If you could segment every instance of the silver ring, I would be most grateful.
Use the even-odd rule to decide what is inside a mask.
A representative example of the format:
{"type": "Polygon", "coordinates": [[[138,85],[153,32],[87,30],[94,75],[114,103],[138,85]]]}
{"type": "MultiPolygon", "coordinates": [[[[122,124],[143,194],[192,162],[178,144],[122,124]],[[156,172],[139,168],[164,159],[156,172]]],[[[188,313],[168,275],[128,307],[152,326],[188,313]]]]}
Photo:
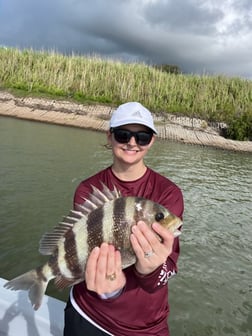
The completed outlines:
{"type": "Polygon", "coordinates": [[[154,252],[152,250],[150,251],[144,252],[144,257],[146,258],[150,258],[153,254],[154,256],[154,252]]]}

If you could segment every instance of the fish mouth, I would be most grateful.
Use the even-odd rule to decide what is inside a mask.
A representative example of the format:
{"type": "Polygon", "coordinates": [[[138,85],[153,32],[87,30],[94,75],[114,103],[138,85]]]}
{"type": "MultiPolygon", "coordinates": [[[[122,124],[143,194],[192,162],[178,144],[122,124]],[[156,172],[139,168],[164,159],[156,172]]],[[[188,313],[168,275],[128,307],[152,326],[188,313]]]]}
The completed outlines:
{"type": "Polygon", "coordinates": [[[172,214],[171,214],[165,218],[164,219],[160,221],[160,224],[164,226],[165,228],[173,233],[174,237],[178,237],[182,232],[181,233],[183,223],[181,219],[178,217],[172,214]]]}
{"type": "Polygon", "coordinates": [[[175,238],[181,235],[182,233],[182,226],[181,224],[180,229],[176,229],[173,233],[173,234],[175,238]]]}
{"type": "Polygon", "coordinates": [[[169,229],[172,231],[175,238],[181,235],[182,233],[182,224],[183,224],[181,220],[172,228],[173,229],[169,229]]]}

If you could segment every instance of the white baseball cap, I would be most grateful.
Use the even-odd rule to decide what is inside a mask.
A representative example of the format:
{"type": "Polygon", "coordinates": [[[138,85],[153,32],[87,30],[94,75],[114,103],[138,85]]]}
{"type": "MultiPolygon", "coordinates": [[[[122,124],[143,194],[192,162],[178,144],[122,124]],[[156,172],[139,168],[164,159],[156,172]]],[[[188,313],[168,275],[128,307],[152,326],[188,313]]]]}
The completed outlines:
{"type": "Polygon", "coordinates": [[[113,128],[128,124],[140,124],[145,126],[149,128],[157,135],[157,131],[154,125],[153,119],[151,114],[149,110],[144,107],[144,106],[137,102],[129,102],[119,106],[113,113],[109,124],[110,128],[113,128]]]}

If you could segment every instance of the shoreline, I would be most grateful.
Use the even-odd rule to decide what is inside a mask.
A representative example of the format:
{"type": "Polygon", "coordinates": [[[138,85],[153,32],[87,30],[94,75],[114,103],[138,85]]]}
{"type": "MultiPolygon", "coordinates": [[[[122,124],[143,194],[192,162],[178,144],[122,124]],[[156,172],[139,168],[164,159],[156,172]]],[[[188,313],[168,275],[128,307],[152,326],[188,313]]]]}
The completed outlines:
{"type": "MultiPolygon", "coordinates": [[[[103,105],[86,105],[64,101],[53,100],[37,98],[18,98],[7,92],[0,91],[0,116],[11,117],[28,120],[81,128],[104,132],[108,130],[108,122],[114,109],[115,108],[103,105]]],[[[238,141],[226,139],[218,134],[217,130],[210,127],[206,127],[206,122],[199,119],[193,119],[185,117],[179,117],[172,115],[168,115],[165,117],[154,117],[155,124],[158,131],[158,138],[188,144],[206,146],[215,148],[243,152],[252,152],[252,141],[238,141]]]]}

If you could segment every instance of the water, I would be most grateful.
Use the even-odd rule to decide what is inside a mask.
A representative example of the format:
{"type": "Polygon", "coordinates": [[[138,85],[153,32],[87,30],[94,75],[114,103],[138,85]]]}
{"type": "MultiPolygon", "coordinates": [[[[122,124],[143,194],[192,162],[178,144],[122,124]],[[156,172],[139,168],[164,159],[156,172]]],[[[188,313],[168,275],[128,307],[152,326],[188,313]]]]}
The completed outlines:
{"type": "MultiPolygon", "coordinates": [[[[181,238],[181,256],[179,260],[179,274],[169,283],[171,312],[169,321],[172,336],[206,336],[235,335],[239,336],[252,335],[252,205],[251,201],[252,187],[252,154],[236,153],[162,141],[157,141],[146,160],[151,167],[170,178],[182,188],[185,200],[184,229],[181,238]]],[[[27,271],[45,260],[38,253],[38,242],[43,233],[56,225],[72,206],[72,199],[75,188],[81,180],[110,164],[112,154],[102,146],[106,143],[104,134],[85,130],[30,122],[0,117],[0,185],[1,191],[0,216],[1,220],[0,233],[0,276],[8,279],[27,271]]],[[[65,300],[69,292],[58,292],[51,284],[47,293],[65,300]]]]}

